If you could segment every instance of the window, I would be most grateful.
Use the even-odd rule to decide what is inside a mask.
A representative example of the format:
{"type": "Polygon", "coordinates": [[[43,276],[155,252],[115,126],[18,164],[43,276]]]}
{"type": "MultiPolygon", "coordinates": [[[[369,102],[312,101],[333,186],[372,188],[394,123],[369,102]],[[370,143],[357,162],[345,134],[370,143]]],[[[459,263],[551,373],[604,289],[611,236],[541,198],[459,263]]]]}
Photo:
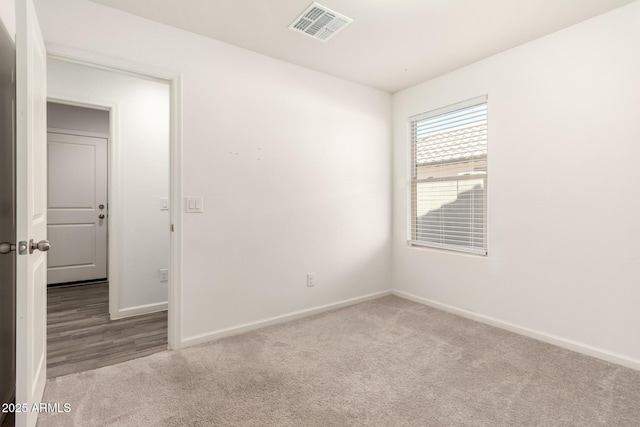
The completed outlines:
{"type": "Polygon", "coordinates": [[[477,98],[410,118],[411,133],[410,148],[411,155],[410,182],[411,193],[409,210],[411,218],[408,241],[410,245],[433,247],[487,255],[487,217],[486,213],[487,199],[487,96],[477,98]]]}

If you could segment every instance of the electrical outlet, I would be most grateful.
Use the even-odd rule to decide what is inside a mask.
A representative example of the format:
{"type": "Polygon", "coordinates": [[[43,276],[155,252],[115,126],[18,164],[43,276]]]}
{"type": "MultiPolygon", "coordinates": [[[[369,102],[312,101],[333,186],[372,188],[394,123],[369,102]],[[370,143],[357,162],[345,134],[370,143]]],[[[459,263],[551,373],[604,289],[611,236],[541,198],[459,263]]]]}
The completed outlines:
{"type": "Polygon", "coordinates": [[[308,273],[307,276],[307,287],[313,287],[315,284],[315,280],[314,273],[308,273]]]}
{"type": "Polygon", "coordinates": [[[168,269],[161,269],[159,270],[160,280],[162,282],[164,282],[169,280],[168,273],[168,269]]]}

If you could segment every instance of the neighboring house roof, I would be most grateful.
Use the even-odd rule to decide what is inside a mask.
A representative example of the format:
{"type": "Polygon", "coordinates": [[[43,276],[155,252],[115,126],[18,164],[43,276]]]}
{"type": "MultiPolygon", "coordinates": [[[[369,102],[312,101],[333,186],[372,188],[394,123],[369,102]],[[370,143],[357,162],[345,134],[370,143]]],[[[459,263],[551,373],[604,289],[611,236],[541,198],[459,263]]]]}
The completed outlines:
{"type": "Polygon", "coordinates": [[[416,141],[416,162],[418,166],[424,166],[436,163],[485,158],[487,155],[487,124],[480,124],[482,125],[473,126],[452,131],[437,133],[416,141]]]}

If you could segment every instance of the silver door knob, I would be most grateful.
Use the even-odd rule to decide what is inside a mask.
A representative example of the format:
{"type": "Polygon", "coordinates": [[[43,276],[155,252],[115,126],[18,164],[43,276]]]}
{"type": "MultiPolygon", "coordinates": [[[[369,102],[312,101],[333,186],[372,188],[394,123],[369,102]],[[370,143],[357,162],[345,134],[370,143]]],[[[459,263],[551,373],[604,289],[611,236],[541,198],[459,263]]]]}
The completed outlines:
{"type": "Polygon", "coordinates": [[[99,219],[104,219],[105,217],[105,215],[104,214],[100,214],[99,217],[99,219]]]}
{"type": "MultiPolygon", "coordinates": [[[[0,254],[8,254],[16,250],[16,245],[9,242],[3,242],[1,243],[0,244],[0,254]]],[[[20,241],[17,246],[18,252],[21,256],[22,255],[26,254],[27,250],[27,242],[25,241],[20,241]]]]}
{"type": "Polygon", "coordinates": [[[0,243],[0,254],[7,254],[11,252],[16,250],[16,245],[9,242],[4,242],[0,243]]]}
{"type": "Polygon", "coordinates": [[[44,252],[48,251],[50,248],[50,242],[47,240],[42,240],[37,243],[36,244],[32,238],[29,243],[29,253],[31,254],[36,250],[38,250],[44,252]]]}

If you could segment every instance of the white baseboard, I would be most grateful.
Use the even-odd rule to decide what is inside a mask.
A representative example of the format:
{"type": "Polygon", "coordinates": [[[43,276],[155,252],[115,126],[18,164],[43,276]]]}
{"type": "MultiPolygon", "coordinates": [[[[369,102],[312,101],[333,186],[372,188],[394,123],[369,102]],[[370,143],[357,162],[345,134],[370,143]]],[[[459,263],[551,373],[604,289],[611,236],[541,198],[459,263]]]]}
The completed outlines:
{"type": "Polygon", "coordinates": [[[191,346],[258,329],[273,325],[282,323],[336,309],[391,295],[392,291],[384,291],[333,303],[293,312],[286,314],[254,322],[241,324],[233,327],[221,329],[203,334],[192,336],[182,340],[181,348],[191,346]]]}
{"type": "Polygon", "coordinates": [[[155,303],[137,306],[122,309],[118,309],[117,314],[110,313],[110,320],[115,320],[120,319],[146,314],[162,311],[166,311],[168,308],[168,302],[161,302],[159,303],[155,303]]]}
{"type": "Polygon", "coordinates": [[[573,351],[620,365],[629,368],[640,371],[640,360],[631,358],[581,343],[523,327],[514,324],[459,308],[397,290],[392,290],[392,294],[418,303],[438,309],[476,321],[503,329],[573,351]]]}

